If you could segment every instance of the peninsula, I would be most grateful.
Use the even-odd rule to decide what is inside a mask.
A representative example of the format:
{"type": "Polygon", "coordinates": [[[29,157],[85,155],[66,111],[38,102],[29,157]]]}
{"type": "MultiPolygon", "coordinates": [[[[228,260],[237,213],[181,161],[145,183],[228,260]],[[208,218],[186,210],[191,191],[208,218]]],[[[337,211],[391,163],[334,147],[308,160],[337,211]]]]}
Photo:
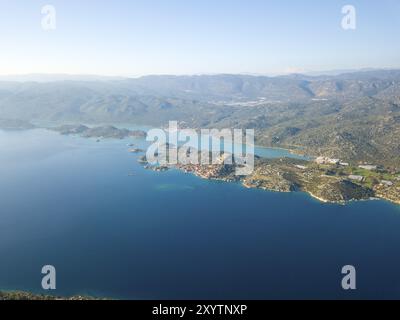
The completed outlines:
{"type": "MultiPolygon", "coordinates": [[[[187,173],[191,173],[204,179],[241,183],[245,187],[280,192],[305,192],[324,203],[345,203],[355,200],[366,200],[376,198],[384,199],[400,205],[400,172],[391,171],[382,167],[370,165],[353,165],[333,159],[323,158],[327,161],[321,161],[321,157],[311,161],[288,158],[271,159],[256,157],[254,172],[248,176],[235,176],[237,164],[220,164],[204,165],[180,164],[169,167],[181,170],[187,173]]],[[[144,156],[138,160],[148,169],[156,171],[165,171],[167,167],[149,166],[144,156]]]]}

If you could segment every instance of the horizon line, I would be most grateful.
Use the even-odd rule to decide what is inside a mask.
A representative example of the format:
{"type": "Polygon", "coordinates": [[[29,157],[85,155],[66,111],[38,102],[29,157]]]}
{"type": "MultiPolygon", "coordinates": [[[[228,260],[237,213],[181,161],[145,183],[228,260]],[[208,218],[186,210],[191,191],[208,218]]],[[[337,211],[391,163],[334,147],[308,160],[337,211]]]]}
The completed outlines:
{"type": "Polygon", "coordinates": [[[0,82],[1,78],[26,77],[33,77],[37,76],[48,77],[85,77],[117,79],[136,79],[144,77],[161,76],[181,77],[208,76],[229,75],[263,77],[278,77],[294,75],[315,76],[315,77],[322,76],[329,76],[333,74],[339,75],[349,73],[376,71],[395,71],[400,70],[400,66],[398,67],[370,67],[342,69],[320,70],[307,70],[296,72],[268,73],[240,72],[219,72],[213,73],[209,72],[199,73],[186,73],[188,74],[180,73],[151,73],[132,75],[112,75],[102,74],[80,73],[43,73],[39,72],[25,73],[18,73],[0,74],[0,82]]]}

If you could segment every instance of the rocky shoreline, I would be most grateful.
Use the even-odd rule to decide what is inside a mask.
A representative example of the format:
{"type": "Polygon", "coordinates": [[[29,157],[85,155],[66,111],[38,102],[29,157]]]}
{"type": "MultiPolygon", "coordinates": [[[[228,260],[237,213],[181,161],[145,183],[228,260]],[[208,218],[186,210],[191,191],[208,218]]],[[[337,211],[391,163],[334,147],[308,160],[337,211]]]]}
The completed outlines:
{"type": "Polygon", "coordinates": [[[76,301],[80,301],[101,300],[105,300],[92,297],[86,296],[76,295],[78,296],[64,297],[48,295],[35,294],[33,293],[22,291],[0,291],[0,301],[16,301],[21,300],[19,301],[36,300],[53,300],[76,301]]]}
{"type": "Polygon", "coordinates": [[[256,157],[254,172],[248,176],[235,176],[236,165],[219,164],[207,165],[180,164],[168,167],[164,166],[159,170],[157,166],[151,166],[146,163],[145,157],[141,157],[139,161],[147,168],[155,171],[165,171],[172,167],[195,175],[203,179],[230,182],[240,182],[244,187],[279,192],[306,192],[312,197],[324,203],[333,203],[344,204],[353,201],[367,200],[379,198],[400,205],[400,179],[397,175],[391,175],[385,171],[365,171],[365,176],[362,181],[355,181],[351,179],[353,172],[359,173],[361,169],[350,166],[342,166],[338,164],[323,165],[310,161],[287,158],[275,159],[268,159],[256,157]],[[391,181],[386,180],[389,176],[391,181]]]}

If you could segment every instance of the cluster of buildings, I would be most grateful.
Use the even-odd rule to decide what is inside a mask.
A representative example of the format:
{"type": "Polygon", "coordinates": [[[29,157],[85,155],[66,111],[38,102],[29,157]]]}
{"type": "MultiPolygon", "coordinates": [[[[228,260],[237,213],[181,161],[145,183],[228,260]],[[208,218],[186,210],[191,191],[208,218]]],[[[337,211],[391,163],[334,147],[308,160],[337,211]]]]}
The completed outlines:
{"type": "MultiPolygon", "coordinates": [[[[349,166],[350,164],[346,162],[341,161],[340,159],[337,159],[321,156],[317,158],[316,157],[315,161],[317,164],[326,165],[334,165],[349,166]]],[[[364,165],[359,165],[359,168],[371,171],[379,169],[378,168],[378,166],[374,165],[366,164],[362,164],[364,165]]]]}
{"type": "MultiPolygon", "coordinates": [[[[328,165],[334,165],[349,166],[349,163],[343,162],[339,159],[334,159],[327,157],[322,156],[317,158],[316,157],[315,161],[317,164],[328,165]]],[[[352,174],[348,176],[349,181],[350,180],[355,181],[360,183],[365,181],[366,180],[365,176],[352,174]]],[[[367,164],[363,164],[358,166],[358,168],[370,171],[373,171],[378,170],[378,166],[376,165],[367,164]]],[[[394,184],[394,182],[386,180],[381,180],[379,184],[383,187],[392,187],[394,184]]],[[[398,177],[394,178],[398,181],[400,181],[400,177],[398,177]]]]}

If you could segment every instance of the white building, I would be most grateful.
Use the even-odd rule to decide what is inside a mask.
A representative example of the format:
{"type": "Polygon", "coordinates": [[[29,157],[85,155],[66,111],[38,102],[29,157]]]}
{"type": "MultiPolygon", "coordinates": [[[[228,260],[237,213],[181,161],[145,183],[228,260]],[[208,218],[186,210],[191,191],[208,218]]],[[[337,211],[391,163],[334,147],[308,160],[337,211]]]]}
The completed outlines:
{"type": "Polygon", "coordinates": [[[364,177],[362,176],[355,175],[351,175],[350,174],[349,179],[355,181],[362,182],[364,181],[364,177]]]}
{"type": "Polygon", "coordinates": [[[338,164],[340,163],[340,159],[332,159],[328,157],[324,157],[323,156],[316,158],[315,161],[317,164],[338,164]]]}
{"type": "Polygon", "coordinates": [[[381,184],[388,187],[393,186],[393,182],[384,180],[383,181],[382,179],[381,184]]]}

